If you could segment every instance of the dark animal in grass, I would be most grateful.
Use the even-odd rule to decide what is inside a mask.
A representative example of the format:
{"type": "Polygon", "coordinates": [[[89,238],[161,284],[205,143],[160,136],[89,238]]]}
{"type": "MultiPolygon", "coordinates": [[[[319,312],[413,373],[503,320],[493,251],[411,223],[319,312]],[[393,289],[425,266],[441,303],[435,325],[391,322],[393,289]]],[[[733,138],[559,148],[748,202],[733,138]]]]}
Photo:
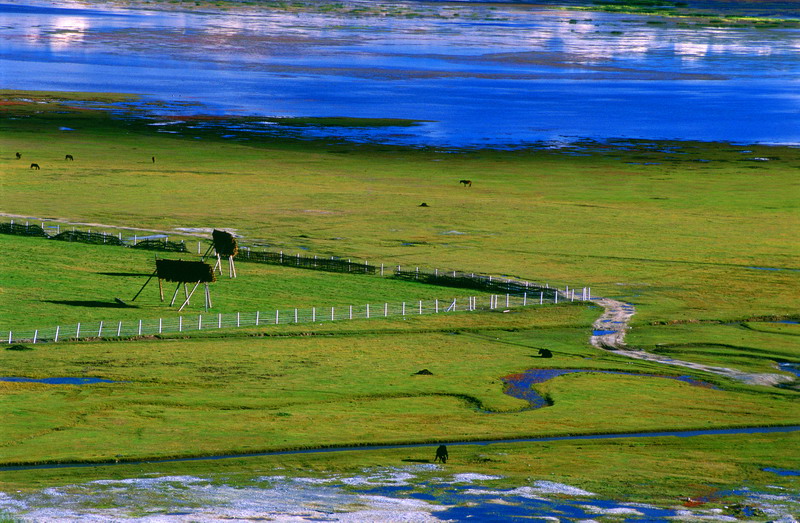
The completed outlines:
{"type": "Polygon", "coordinates": [[[420,204],[419,207],[428,207],[430,206],[426,203],[424,202],[420,204]]]}
{"type": "Polygon", "coordinates": [[[16,155],[16,159],[21,159],[22,156],[21,153],[17,152],[16,155]]]}
{"type": "Polygon", "coordinates": [[[440,445],[436,451],[434,462],[438,461],[442,463],[446,463],[449,457],[448,451],[446,445],[440,445]]]}
{"type": "Polygon", "coordinates": [[[427,369],[423,369],[413,374],[414,375],[433,375],[433,373],[427,369]]]}
{"type": "Polygon", "coordinates": [[[74,161],[74,159],[72,155],[68,154],[65,156],[65,160],[74,161]]]}
{"type": "Polygon", "coordinates": [[[38,164],[36,163],[31,163],[30,168],[31,169],[40,170],[40,168],[38,164]]]}
{"type": "Polygon", "coordinates": [[[155,163],[155,158],[153,155],[152,159],[152,163],[155,163]]]}
{"type": "Polygon", "coordinates": [[[470,180],[463,179],[458,182],[466,187],[471,187],[472,183],[472,181],[470,180]]]}
{"type": "Polygon", "coordinates": [[[539,349],[538,353],[540,357],[545,358],[552,358],[552,352],[548,349],[539,349]]]}

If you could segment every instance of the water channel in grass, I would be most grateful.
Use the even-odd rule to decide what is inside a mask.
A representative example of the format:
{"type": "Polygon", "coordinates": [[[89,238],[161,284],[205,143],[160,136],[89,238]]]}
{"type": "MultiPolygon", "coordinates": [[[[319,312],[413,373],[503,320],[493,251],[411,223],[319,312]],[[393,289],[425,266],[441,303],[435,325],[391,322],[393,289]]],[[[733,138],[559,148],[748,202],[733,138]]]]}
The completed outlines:
{"type": "MultiPolygon", "coordinates": [[[[419,146],[468,147],[512,147],[543,143],[554,147],[579,141],[633,138],[800,144],[800,28],[790,27],[714,27],[646,16],[547,9],[530,3],[501,4],[406,2],[401,16],[379,1],[359,13],[295,11],[242,5],[222,10],[210,4],[189,7],[173,3],[94,3],[6,1],[0,7],[0,87],[10,89],[134,93],[144,95],[144,102],[162,100],[168,105],[141,105],[156,113],[234,115],[268,117],[310,117],[398,118],[419,121],[415,126],[305,126],[294,129],[300,135],[419,146]]],[[[248,131],[267,134],[292,130],[271,121],[250,123],[248,131]]],[[[233,140],[240,136],[235,128],[221,134],[233,140]]]]}

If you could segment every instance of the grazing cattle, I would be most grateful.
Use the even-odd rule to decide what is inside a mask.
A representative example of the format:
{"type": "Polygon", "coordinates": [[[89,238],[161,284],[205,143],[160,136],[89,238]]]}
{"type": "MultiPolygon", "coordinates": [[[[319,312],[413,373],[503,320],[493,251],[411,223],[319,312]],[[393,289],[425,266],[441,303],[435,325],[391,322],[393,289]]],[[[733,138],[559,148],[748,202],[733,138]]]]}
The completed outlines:
{"type": "Polygon", "coordinates": [[[22,156],[21,153],[17,152],[16,153],[16,159],[21,159],[22,156]]]}
{"type": "Polygon", "coordinates": [[[442,463],[446,463],[449,457],[448,451],[446,445],[441,445],[437,448],[435,457],[434,462],[439,461],[442,463]]]}
{"type": "Polygon", "coordinates": [[[458,182],[466,187],[471,187],[472,183],[472,181],[470,180],[463,179],[458,182]]]}
{"type": "Polygon", "coordinates": [[[65,156],[65,160],[74,161],[74,159],[72,155],[68,154],[65,156]]]}
{"type": "Polygon", "coordinates": [[[31,163],[30,168],[31,169],[40,170],[40,169],[39,165],[35,163],[31,163]]]}
{"type": "Polygon", "coordinates": [[[539,349],[538,353],[540,357],[545,358],[552,358],[552,352],[548,349],[539,349]]]}

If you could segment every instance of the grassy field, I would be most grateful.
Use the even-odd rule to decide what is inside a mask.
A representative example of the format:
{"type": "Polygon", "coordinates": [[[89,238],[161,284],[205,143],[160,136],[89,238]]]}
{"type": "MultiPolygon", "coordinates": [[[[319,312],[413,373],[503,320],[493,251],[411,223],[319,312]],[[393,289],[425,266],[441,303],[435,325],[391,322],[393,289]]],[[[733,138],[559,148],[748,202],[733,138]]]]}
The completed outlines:
{"type": "MultiPolygon", "coordinates": [[[[593,294],[630,301],[636,308],[629,344],[683,359],[762,372],[777,372],[776,362],[800,362],[797,325],[769,321],[797,319],[800,257],[795,246],[798,149],[701,143],[646,143],[586,144],[566,150],[448,151],[271,139],[241,134],[234,140],[220,138],[215,128],[198,129],[189,123],[173,123],[168,135],[139,117],[111,118],[107,112],[58,100],[58,96],[5,92],[0,123],[0,187],[4,214],[167,231],[177,228],[230,228],[270,249],[423,267],[462,270],[592,288],[593,294]],[[460,187],[459,179],[473,179],[473,187],[460,187]],[[19,101],[34,96],[44,104],[19,101]]],[[[552,405],[535,411],[503,393],[502,377],[540,367],[674,374],[680,371],[641,361],[632,361],[592,348],[588,342],[599,307],[583,304],[499,312],[246,329],[201,337],[37,345],[32,351],[0,351],[4,376],[94,376],[121,382],[86,386],[57,386],[0,382],[0,401],[4,424],[0,442],[0,464],[144,459],[342,445],[491,439],[546,435],[798,424],[796,390],[746,386],[711,375],[694,374],[718,387],[707,389],[668,379],[593,373],[568,374],[535,387],[552,405]],[[537,358],[539,348],[551,349],[553,359],[537,358]]],[[[792,480],[760,472],[762,467],[798,468],[795,434],[711,438],[466,447],[449,468],[505,475],[510,485],[535,475],[588,488],[611,496],[668,502],[706,486],[793,485],[792,480]]],[[[136,310],[100,306],[133,295],[152,269],[152,252],[3,236],[0,329],[169,314],[151,289],[136,310]]],[[[371,276],[351,276],[240,263],[238,280],[221,279],[213,289],[218,312],[474,294],[371,276]]],[[[240,482],[282,464],[300,474],[316,474],[395,462],[412,454],[405,450],[233,460],[224,464],[129,465],[80,471],[19,471],[0,474],[0,490],[68,483],[83,478],[160,473],[225,474],[240,482]]],[[[97,105],[135,101],[94,95],[97,105]]]]}

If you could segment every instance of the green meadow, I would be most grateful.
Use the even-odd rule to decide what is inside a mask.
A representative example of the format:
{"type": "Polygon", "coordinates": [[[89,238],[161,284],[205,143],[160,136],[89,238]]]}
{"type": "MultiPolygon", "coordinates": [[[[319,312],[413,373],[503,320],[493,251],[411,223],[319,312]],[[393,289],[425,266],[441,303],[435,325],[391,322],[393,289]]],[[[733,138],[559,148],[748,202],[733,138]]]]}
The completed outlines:
{"type": "MultiPolygon", "coordinates": [[[[0,210],[7,215],[78,223],[179,233],[178,228],[226,228],[267,249],[397,265],[469,271],[570,287],[591,287],[592,294],[631,302],[636,308],[627,340],[630,346],[684,360],[754,372],[779,373],[777,362],[800,363],[799,329],[800,311],[797,193],[800,152],[797,148],[678,142],[587,143],[563,150],[531,149],[515,151],[414,149],[323,140],[305,141],[235,132],[235,138],[222,138],[217,126],[147,120],[136,114],[111,115],[108,104],[137,105],[134,97],[4,91],[0,108],[0,210]]],[[[0,490],[16,490],[147,473],[214,474],[236,484],[277,469],[311,475],[402,463],[402,459],[432,458],[430,448],[264,457],[188,463],[138,464],[139,460],[343,446],[507,439],[541,436],[800,424],[797,389],[745,385],[715,375],[625,358],[590,346],[592,324],[603,311],[591,302],[520,309],[318,324],[284,325],[127,340],[28,345],[31,350],[0,350],[2,375],[38,378],[63,376],[96,377],[119,382],[77,386],[0,382],[0,465],[121,461],[116,467],[1,472],[0,490]],[[549,406],[535,410],[505,394],[502,378],[533,368],[604,370],[671,376],[688,375],[714,386],[706,389],[668,378],[592,373],[568,374],[535,386],[549,406]],[[543,347],[554,352],[551,359],[537,357],[543,347]]],[[[782,434],[452,447],[448,470],[503,475],[509,486],[534,478],[561,481],[613,497],[669,504],[707,488],[774,485],[796,488],[796,479],[763,472],[764,467],[800,469],[796,433],[782,434]]],[[[153,269],[153,252],[4,235],[0,275],[0,333],[69,323],[176,316],[177,312],[159,301],[153,282],[131,308],[114,307],[114,297],[129,301],[153,269]]],[[[365,275],[348,275],[240,262],[235,281],[224,276],[212,286],[215,313],[466,296],[475,292],[365,275]]],[[[384,125],[388,122],[311,121],[301,125],[384,125]]]]}

